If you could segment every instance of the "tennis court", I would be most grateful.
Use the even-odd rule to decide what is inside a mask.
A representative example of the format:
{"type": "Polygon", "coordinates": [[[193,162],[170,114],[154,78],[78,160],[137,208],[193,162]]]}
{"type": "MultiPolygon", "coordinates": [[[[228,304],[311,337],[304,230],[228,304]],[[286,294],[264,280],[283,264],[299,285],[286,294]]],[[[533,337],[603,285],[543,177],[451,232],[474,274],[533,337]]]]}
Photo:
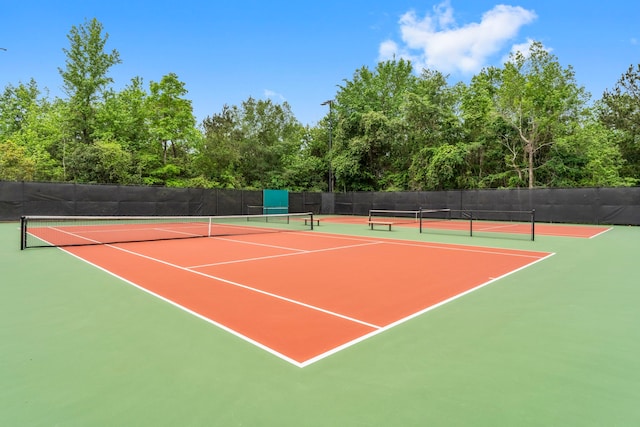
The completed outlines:
{"type": "Polygon", "coordinates": [[[567,224],[539,223],[535,224],[534,211],[469,211],[445,209],[394,210],[372,209],[368,217],[358,216],[337,216],[325,218],[324,221],[337,223],[358,224],[376,223],[402,227],[419,228],[421,233],[446,233],[501,237],[514,236],[529,238],[535,241],[535,235],[558,236],[580,238],[593,238],[608,231],[611,227],[603,226],[567,224]],[[501,219],[492,221],[492,217],[501,219]]]}
{"type": "MultiPolygon", "coordinates": [[[[80,242],[65,240],[65,248],[18,250],[18,224],[0,224],[4,278],[2,290],[2,381],[0,421],[3,425],[610,425],[633,425],[640,417],[634,408],[640,395],[638,311],[634,302],[640,300],[635,269],[638,228],[563,226],[590,230],[579,238],[538,234],[535,241],[418,233],[414,227],[394,227],[392,232],[368,229],[365,222],[351,224],[323,217],[313,230],[301,220],[282,233],[278,224],[242,224],[208,238],[126,242],[120,240],[146,240],[151,227],[118,223],[116,242],[106,244],[96,236],[113,232],[113,226],[56,227],[56,235],[99,244],[76,246],[80,242]]],[[[154,224],[151,230],[176,233],[175,226],[154,224]]],[[[39,238],[56,240],[51,234],[39,238]]]]}

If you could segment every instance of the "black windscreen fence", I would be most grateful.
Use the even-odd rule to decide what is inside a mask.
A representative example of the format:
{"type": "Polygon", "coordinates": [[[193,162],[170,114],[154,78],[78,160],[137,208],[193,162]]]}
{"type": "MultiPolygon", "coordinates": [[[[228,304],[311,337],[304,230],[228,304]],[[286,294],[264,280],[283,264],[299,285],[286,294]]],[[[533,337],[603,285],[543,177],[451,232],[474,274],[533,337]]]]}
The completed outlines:
{"type": "MultiPolygon", "coordinates": [[[[215,215],[231,215],[235,212],[244,213],[244,210],[249,208],[247,206],[255,205],[252,203],[246,203],[241,190],[229,190],[218,195],[217,200],[217,207],[215,215]]],[[[262,203],[254,203],[258,205],[262,203]]]]}
{"type": "Polygon", "coordinates": [[[320,214],[322,205],[322,193],[300,192],[297,193],[289,192],[289,212],[310,212],[314,214],[320,214]]]}
{"type": "MultiPolygon", "coordinates": [[[[535,211],[536,221],[545,222],[600,224],[640,225],[640,187],[619,188],[466,190],[460,191],[406,192],[363,192],[329,193],[289,192],[289,212],[312,212],[316,214],[358,215],[366,216],[371,209],[410,211],[421,209],[442,209],[480,211],[535,211]]],[[[0,181],[0,220],[16,220],[25,215],[84,215],[107,216],[137,215],[142,216],[165,215],[191,216],[198,215],[234,215],[247,214],[250,206],[262,206],[263,191],[153,187],[59,183],[17,182],[0,181]]]]}
{"type": "Polygon", "coordinates": [[[0,220],[14,220],[19,218],[23,215],[24,209],[24,198],[23,183],[19,182],[8,182],[0,181],[0,220]]]}
{"type": "Polygon", "coordinates": [[[329,207],[322,206],[322,212],[344,215],[354,215],[367,216],[370,209],[391,210],[448,209],[459,211],[473,211],[475,215],[496,217],[496,211],[504,212],[505,218],[512,214],[508,212],[528,212],[534,210],[536,221],[566,223],[640,225],[640,187],[620,188],[552,189],[521,189],[475,190],[420,192],[355,192],[334,194],[333,212],[329,207]]]}
{"type": "Polygon", "coordinates": [[[25,215],[106,216],[186,216],[209,215],[237,215],[246,214],[248,205],[262,205],[262,191],[204,189],[80,184],[21,182],[0,182],[0,220],[16,220],[25,215]]]}
{"type": "Polygon", "coordinates": [[[334,202],[334,206],[333,213],[340,215],[354,215],[358,214],[363,215],[365,214],[361,212],[355,212],[354,210],[353,195],[357,193],[335,193],[333,196],[334,202]]]}

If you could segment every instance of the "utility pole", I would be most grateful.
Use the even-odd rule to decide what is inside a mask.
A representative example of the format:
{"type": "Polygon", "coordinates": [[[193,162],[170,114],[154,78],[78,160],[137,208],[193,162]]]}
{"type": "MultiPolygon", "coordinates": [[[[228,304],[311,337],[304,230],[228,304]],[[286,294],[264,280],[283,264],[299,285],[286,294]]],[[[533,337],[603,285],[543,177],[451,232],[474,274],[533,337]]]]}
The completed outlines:
{"type": "MultiPolygon", "coordinates": [[[[329,105],[329,156],[331,156],[332,142],[332,108],[334,100],[327,100],[321,104],[322,106],[329,105]]],[[[329,173],[328,192],[331,193],[333,192],[333,175],[331,161],[331,157],[329,157],[329,173]]]]}

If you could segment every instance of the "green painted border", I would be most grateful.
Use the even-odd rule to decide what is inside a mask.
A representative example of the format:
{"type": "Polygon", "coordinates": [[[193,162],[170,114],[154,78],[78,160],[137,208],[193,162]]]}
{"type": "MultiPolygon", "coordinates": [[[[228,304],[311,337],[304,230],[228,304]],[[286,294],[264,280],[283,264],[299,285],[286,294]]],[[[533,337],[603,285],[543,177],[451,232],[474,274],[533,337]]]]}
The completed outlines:
{"type": "Polygon", "coordinates": [[[549,251],[557,255],[303,369],[294,366],[55,248],[19,250],[18,223],[1,223],[0,230],[0,425],[7,426],[562,426],[640,426],[640,282],[637,271],[640,227],[616,227],[593,240],[541,236],[534,241],[417,234],[415,230],[373,231],[364,226],[321,223],[318,231],[549,251]]]}

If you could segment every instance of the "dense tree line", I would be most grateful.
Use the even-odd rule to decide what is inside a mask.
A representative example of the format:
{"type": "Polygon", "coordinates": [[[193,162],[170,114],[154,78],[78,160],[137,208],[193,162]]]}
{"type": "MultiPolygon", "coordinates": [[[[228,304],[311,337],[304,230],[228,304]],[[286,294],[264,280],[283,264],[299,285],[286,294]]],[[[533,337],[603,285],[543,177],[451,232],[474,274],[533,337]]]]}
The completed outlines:
{"type": "Polygon", "coordinates": [[[65,67],[59,69],[66,98],[51,99],[34,80],[6,86],[0,96],[0,179],[230,188],[284,188],[299,191],[327,191],[330,176],[337,191],[379,190],[384,191],[520,187],[628,186],[640,183],[640,66],[630,66],[613,88],[595,102],[576,81],[572,67],[563,68],[556,57],[535,42],[528,52],[514,54],[503,67],[486,67],[466,84],[448,85],[446,76],[436,70],[415,71],[411,63],[401,59],[379,63],[374,70],[363,66],[339,86],[325,118],[313,127],[301,125],[287,104],[249,98],[237,106],[227,106],[197,124],[184,82],[173,72],[147,84],[137,75],[121,91],[114,91],[108,70],[121,62],[117,50],[105,51],[108,35],[95,18],[69,31],[65,67]]]}

